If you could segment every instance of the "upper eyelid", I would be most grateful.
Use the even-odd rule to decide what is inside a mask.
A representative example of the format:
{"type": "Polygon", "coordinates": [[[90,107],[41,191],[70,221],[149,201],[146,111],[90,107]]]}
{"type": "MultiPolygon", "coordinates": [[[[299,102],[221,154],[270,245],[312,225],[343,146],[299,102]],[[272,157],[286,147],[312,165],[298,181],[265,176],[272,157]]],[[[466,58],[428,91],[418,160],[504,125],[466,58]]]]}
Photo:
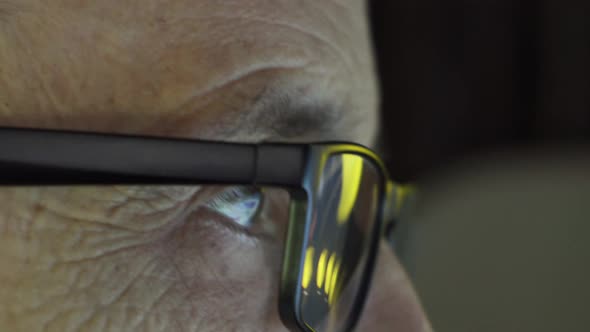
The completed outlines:
{"type": "Polygon", "coordinates": [[[239,196],[235,192],[239,192],[240,196],[242,194],[249,194],[244,192],[245,191],[242,186],[229,186],[224,189],[222,189],[212,197],[206,202],[205,201],[205,205],[214,205],[220,203],[220,201],[226,200],[237,197],[239,196]]]}

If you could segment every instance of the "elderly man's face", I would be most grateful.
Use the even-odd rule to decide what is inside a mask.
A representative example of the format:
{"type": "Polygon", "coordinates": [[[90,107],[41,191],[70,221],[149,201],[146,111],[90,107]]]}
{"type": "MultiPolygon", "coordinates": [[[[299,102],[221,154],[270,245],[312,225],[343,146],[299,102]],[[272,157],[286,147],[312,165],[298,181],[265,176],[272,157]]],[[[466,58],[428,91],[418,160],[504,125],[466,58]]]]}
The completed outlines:
{"type": "MultiPolygon", "coordinates": [[[[69,129],[210,139],[237,142],[346,140],[373,145],[377,126],[377,96],[364,1],[342,0],[319,1],[207,0],[78,1],[0,0],[0,125],[69,129]]],[[[283,241],[280,231],[248,236],[205,218],[182,218],[177,210],[188,201],[206,200],[207,190],[195,192],[181,188],[149,188],[141,192],[114,187],[103,189],[98,197],[92,190],[53,188],[30,190],[2,190],[0,221],[0,331],[285,331],[278,315],[278,283],[283,241]]],[[[429,329],[406,278],[389,248],[382,246],[372,289],[359,328],[363,331],[425,331],[429,329]]],[[[281,224],[268,229],[281,230],[281,224]]]]}

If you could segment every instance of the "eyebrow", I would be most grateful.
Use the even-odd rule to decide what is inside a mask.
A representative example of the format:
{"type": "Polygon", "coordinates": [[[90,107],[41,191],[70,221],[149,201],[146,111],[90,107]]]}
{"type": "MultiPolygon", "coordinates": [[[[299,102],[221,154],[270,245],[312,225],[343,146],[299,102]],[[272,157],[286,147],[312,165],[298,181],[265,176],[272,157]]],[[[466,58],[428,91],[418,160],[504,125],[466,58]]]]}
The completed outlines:
{"type": "Polygon", "coordinates": [[[308,105],[286,105],[280,108],[267,110],[259,114],[259,122],[268,121],[266,125],[272,136],[288,139],[310,136],[320,136],[329,137],[334,136],[337,124],[344,116],[343,111],[335,110],[332,105],[324,104],[312,104],[308,105]]]}
{"type": "Polygon", "coordinates": [[[313,100],[308,97],[300,97],[287,94],[266,93],[258,98],[250,110],[246,111],[236,119],[236,126],[223,134],[230,136],[242,134],[261,135],[265,137],[264,141],[300,141],[312,139],[330,139],[334,140],[338,138],[338,125],[346,115],[345,110],[336,106],[328,101],[313,100]]]}

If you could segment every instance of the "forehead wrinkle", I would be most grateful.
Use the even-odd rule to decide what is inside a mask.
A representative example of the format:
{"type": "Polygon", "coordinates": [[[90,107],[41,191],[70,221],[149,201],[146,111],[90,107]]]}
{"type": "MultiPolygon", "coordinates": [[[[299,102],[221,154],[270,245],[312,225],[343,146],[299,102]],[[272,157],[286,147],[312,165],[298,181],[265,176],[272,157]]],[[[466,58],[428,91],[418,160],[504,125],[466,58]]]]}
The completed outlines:
{"type": "MultiPolygon", "coordinates": [[[[345,75],[350,66],[343,66],[344,60],[335,58],[334,54],[350,58],[348,44],[341,45],[339,38],[331,38],[336,27],[328,23],[319,25],[322,29],[310,29],[316,25],[299,22],[299,14],[295,15],[293,21],[281,16],[266,15],[257,9],[245,13],[244,21],[259,19],[268,23],[281,30],[290,31],[289,36],[305,37],[294,41],[306,42],[293,54],[277,54],[273,51],[263,56],[256,56],[248,62],[233,63],[222,71],[211,71],[211,77],[198,71],[194,72],[190,62],[184,63],[184,56],[192,52],[181,52],[183,62],[171,57],[176,62],[168,61],[163,64],[175,63],[186,66],[188,74],[173,80],[189,83],[179,86],[174,85],[166,90],[166,85],[160,83],[169,82],[169,75],[159,80],[149,81],[158,93],[154,103],[129,102],[116,104],[120,111],[112,116],[119,116],[125,111],[130,115],[136,109],[142,109],[141,117],[134,117],[142,122],[143,127],[132,130],[181,135],[173,132],[176,124],[183,127],[182,135],[198,138],[219,138],[251,142],[273,139],[289,141],[332,140],[367,141],[357,128],[368,121],[363,118],[367,113],[360,114],[355,92],[363,90],[354,86],[363,76],[351,77],[350,84],[343,84],[341,75],[345,75]],[[233,91],[228,86],[245,86],[244,80],[268,70],[284,73],[269,79],[269,85],[283,85],[256,107],[251,108],[246,98],[209,97],[220,91],[233,91]],[[206,110],[201,100],[212,100],[214,112],[198,117],[195,110],[206,110]],[[315,90],[315,96],[310,92],[307,97],[296,90],[304,84],[311,90],[315,90]],[[164,116],[171,117],[168,128],[161,129],[164,116]],[[233,101],[247,101],[242,106],[233,101]],[[157,105],[152,108],[143,105],[157,105]],[[300,75],[306,79],[299,80],[300,75]],[[311,71],[313,75],[305,75],[311,71]]],[[[228,59],[241,59],[245,53],[236,51],[251,46],[248,39],[243,36],[222,41],[227,42],[228,59]]],[[[329,12],[323,12],[318,4],[317,10],[296,9],[296,13],[313,12],[315,17],[326,16],[329,12]]],[[[209,56],[216,61],[227,62],[220,51],[209,56]]],[[[274,42],[262,45],[261,49],[278,50],[274,42]]],[[[220,39],[208,38],[212,46],[219,47],[220,39]]],[[[232,24],[224,24],[229,31],[232,24]]],[[[237,7],[242,1],[234,1],[237,7]]],[[[204,14],[196,10],[196,16],[204,14]]],[[[217,22],[215,28],[224,22],[217,22]]],[[[169,72],[162,69],[163,75],[169,72]]],[[[278,35],[276,30],[271,35],[278,35]]],[[[217,66],[201,66],[205,68],[217,66]]],[[[134,121],[120,121],[130,123],[134,121]]]]}
{"type": "Polygon", "coordinates": [[[341,61],[345,64],[347,69],[349,69],[353,66],[353,62],[351,58],[350,52],[333,40],[333,37],[328,36],[317,29],[292,22],[284,19],[250,15],[246,16],[230,15],[224,15],[224,17],[234,20],[241,20],[253,22],[259,25],[268,25],[270,29],[279,29],[283,28],[292,31],[293,33],[300,34],[309,38],[320,45],[323,45],[330,49],[337,59],[341,61]]]}
{"type": "Polygon", "coordinates": [[[187,96],[185,102],[176,108],[185,108],[189,105],[210,94],[217,92],[225,87],[244,81],[248,78],[261,74],[272,72],[281,72],[304,68],[308,63],[304,60],[295,59],[290,61],[283,61],[280,63],[270,63],[252,64],[248,66],[243,66],[239,69],[227,74],[223,75],[215,80],[213,80],[206,82],[206,86],[196,89],[191,95],[187,96]]]}

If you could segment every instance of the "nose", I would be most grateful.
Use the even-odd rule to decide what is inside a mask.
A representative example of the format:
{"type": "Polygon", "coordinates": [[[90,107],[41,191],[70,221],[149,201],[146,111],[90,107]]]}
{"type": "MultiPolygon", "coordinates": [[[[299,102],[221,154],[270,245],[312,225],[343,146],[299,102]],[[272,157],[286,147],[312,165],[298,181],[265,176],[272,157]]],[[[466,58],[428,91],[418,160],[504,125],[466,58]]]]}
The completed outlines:
{"type": "Polygon", "coordinates": [[[379,250],[379,254],[367,300],[356,331],[391,332],[431,332],[432,328],[429,323],[408,277],[389,245],[382,241],[379,250]]]}

